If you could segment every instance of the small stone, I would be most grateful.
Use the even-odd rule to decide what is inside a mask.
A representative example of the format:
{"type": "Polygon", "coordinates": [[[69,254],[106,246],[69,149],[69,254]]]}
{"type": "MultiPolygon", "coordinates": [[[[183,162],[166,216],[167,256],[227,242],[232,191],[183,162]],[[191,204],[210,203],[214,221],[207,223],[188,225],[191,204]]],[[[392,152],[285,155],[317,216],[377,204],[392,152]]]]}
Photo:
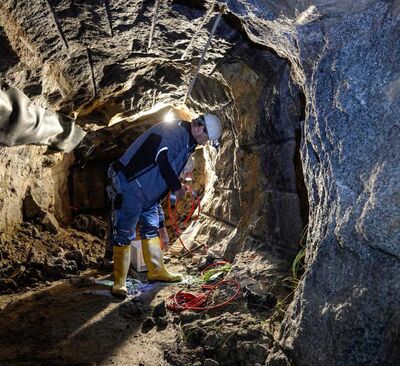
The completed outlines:
{"type": "Polygon", "coordinates": [[[180,319],[180,322],[184,324],[190,323],[198,319],[202,318],[202,314],[197,313],[190,311],[184,311],[179,314],[180,319]]]}
{"type": "Polygon", "coordinates": [[[51,286],[51,282],[49,281],[45,281],[45,285],[50,286],[51,286]]]}
{"type": "Polygon", "coordinates": [[[54,279],[59,279],[64,277],[67,278],[66,274],[73,274],[77,273],[77,269],[76,264],[74,261],[69,261],[63,258],[57,258],[54,260],[50,260],[46,263],[45,268],[46,274],[50,277],[54,279]]]}
{"type": "Polygon", "coordinates": [[[199,361],[197,361],[193,363],[193,366],[202,366],[202,363],[199,361]]]}
{"type": "Polygon", "coordinates": [[[199,260],[198,265],[197,263],[198,270],[202,271],[210,265],[214,263],[215,261],[219,259],[219,258],[216,257],[209,253],[207,256],[202,256],[199,260]]]}
{"type": "Polygon", "coordinates": [[[203,341],[203,339],[207,336],[207,332],[201,327],[197,325],[193,324],[187,324],[182,327],[183,331],[186,336],[187,341],[190,345],[195,346],[201,345],[203,341]]]}
{"type": "Polygon", "coordinates": [[[35,238],[40,238],[41,236],[41,235],[37,227],[35,226],[33,226],[32,229],[32,236],[35,238]]]}
{"type": "Polygon", "coordinates": [[[40,280],[44,280],[44,278],[41,270],[33,268],[31,268],[29,272],[30,276],[33,277],[34,277],[40,280]]]}
{"type": "Polygon", "coordinates": [[[147,318],[143,321],[141,331],[142,333],[146,333],[150,331],[155,325],[155,322],[153,318],[149,317],[150,318],[147,318]]]}
{"type": "Polygon", "coordinates": [[[153,318],[165,317],[167,313],[166,310],[165,301],[162,301],[154,307],[152,314],[153,318]]]}
{"type": "Polygon", "coordinates": [[[264,364],[268,354],[268,348],[265,346],[258,343],[253,342],[249,341],[242,342],[238,342],[237,349],[238,360],[243,362],[241,363],[249,362],[249,361],[253,364],[259,363],[264,364]]]}
{"type": "Polygon", "coordinates": [[[201,256],[199,255],[194,255],[191,260],[193,265],[194,265],[198,264],[201,258],[201,256]]]}
{"type": "Polygon", "coordinates": [[[179,324],[180,322],[180,317],[178,316],[174,316],[173,319],[173,324],[179,324]]]}
{"type": "Polygon", "coordinates": [[[68,252],[65,256],[65,258],[71,260],[75,261],[76,264],[78,268],[82,268],[83,260],[83,253],[78,249],[74,250],[72,250],[68,252]]]}
{"type": "Polygon", "coordinates": [[[60,247],[57,248],[56,248],[52,251],[52,255],[54,255],[56,257],[63,257],[65,254],[64,249],[60,247]]]}
{"type": "Polygon", "coordinates": [[[212,331],[206,336],[203,343],[204,345],[205,346],[213,348],[214,347],[218,344],[219,338],[216,333],[217,332],[212,331]]]}
{"type": "Polygon", "coordinates": [[[164,317],[159,317],[154,319],[157,326],[157,330],[163,330],[168,326],[168,322],[166,318],[164,317]]]}
{"type": "Polygon", "coordinates": [[[244,296],[247,300],[247,305],[250,310],[265,311],[271,311],[276,306],[277,302],[277,298],[270,292],[261,289],[252,289],[257,285],[249,285],[244,288],[244,296]]]}

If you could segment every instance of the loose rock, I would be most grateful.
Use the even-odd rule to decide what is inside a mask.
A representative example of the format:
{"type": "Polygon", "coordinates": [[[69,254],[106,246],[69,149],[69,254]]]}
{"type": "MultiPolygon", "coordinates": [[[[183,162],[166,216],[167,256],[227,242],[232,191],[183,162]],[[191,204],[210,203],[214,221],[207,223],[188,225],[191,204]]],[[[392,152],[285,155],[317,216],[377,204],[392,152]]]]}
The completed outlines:
{"type": "Polygon", "coordinates": [[[145,319],[142,324],[142,328],[141,329],[142,333],[146,333],[150,331],[155,325],[155,322],[153,318],[149,317],[145,319]]]}
{"type": "Polygon", "coordinates": [[[57,234],[59,230],[59,224],[57,220],[52,213],[48,212],[47,211],[41,222],[46,230],[52,233],[53,234],[57,234]]]}
{"type": "Polygon", "coordinates": [[[152,314],[153,318],[157,318],[166,316],[167,312],[166,311],[165,301],[162,301],[153,308],[152,314]]]}

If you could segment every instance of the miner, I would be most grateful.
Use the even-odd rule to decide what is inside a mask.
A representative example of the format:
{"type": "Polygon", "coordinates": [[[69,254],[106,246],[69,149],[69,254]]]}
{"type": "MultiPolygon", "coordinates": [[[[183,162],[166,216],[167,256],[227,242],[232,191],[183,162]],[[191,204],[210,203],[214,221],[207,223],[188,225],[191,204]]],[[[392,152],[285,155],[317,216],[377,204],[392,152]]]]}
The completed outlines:
{"type": "Polygon", "coordinates": [[[126,279],[130,263],[130,242],[135,239],[137,222],[139,223],[142,245],[143,257],[148,270],[148,281],[157,281],[176,282],[182,280],[182,275],[169,272],[165,269],[159,235],[160,218],[159,213],[159,204],[169,191],[173,192],[177,200],[182,199],[186,193],[185,186],[181,183],[179,176],[190,156],[194,151],[197,145],[204,145],[209,141],[217,141],[220,137],[222,132],[221,121],[214,114],[204,114],[194,119],[190,122],[181,120],[160,122],[148,130],[133,142],[121,157],[110,166],[108,173],[111,189],[108,193],[111,198],[111,239],[113,246],[114,272],[114,285],[111,291],[115,296],[125,297],[127,293],[126,279]]]}

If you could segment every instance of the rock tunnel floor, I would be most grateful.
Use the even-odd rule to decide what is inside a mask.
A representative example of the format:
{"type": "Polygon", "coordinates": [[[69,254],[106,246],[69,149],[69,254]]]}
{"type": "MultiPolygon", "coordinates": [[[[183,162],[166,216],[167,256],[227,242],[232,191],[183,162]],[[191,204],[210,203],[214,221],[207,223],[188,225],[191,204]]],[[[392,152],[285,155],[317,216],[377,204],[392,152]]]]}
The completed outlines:
{"type": "Polygon", "coordinates": [[[111,296],[109,290],[112,282],[111,269],[105,269],[99,264],[105,243],[99,237],[72,228],[62,229],[55,235],[34,224],[25,224],[18,233],[9,238],[2,235],[3,280],[1,289],[3,294],[0,298],[0,365],[112,365],[250,365],[263,364],[272,345],[271,311],[263,312],[251,311],[241,293],[235,301],[220,309],[204,312],[187,311],[175,313],[166,309],[165,300],[177,290],[196,291],[196,279],[199,275],[198,265],[187,258],[182,259],[172,258],[167,265],[170,270],[182,272],[186,279],[183,284],[166,285],[159,283],[147,284],[145,273],[132,272],[129,278],[129,297],[123,301],[111,296]]]}
{"type": "Polygon", "coordinates": [[[109,295],[109,290],[104,286],[91,284],[83,279],[79,283],[70,281],[57,281],[46,289],[31,291],[23,295],[2,300],[2,310],[0,339],[2,344],[1,357],[1,364],[23,365],[98,364],[107,364],[130,365],[134,364],[153,365],[163,364],[163,348],[174,340],[175,331],[173,327],[167,327],[163,324],[156,330],[147,332],[141,331],[143,319],[146,315],[151,315],[151,303],[162,298],[166,289],[154,287],[137,301],[128,300],[121,302],[109,295]],[[6,306],[5,301],[11,301],[6,306]]]}

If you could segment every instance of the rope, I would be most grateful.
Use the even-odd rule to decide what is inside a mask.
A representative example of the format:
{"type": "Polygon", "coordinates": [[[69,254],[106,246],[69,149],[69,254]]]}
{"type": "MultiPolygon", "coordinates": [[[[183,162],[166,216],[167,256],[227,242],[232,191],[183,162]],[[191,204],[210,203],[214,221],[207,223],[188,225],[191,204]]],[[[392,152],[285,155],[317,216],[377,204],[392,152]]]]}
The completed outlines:
{"type": "Polygon", "coordinates": [[[150,33],[150,35],[147,52],[151,52],[150,51],[152,44],[154,33],[157,16],[159,4],[159,0],[156,0],[154,8],[154,10],[152,22],[150,33]]]}
{"type": "MultiPolygon", "coordinates": [[[[240,293],[240,286],[239,282],[233,279],[229,279],[225,280],[222,280],[215,284],[205,284],[200,287],[206,292],[196,293],[185,292],[181,290],[170,296],[167,300],[166,308],[172,311],[178,312],[186,310],[195,311],[206,311],[220,308],[232,302],[240,293]],[[218,288],[226,284],[230,284],[234,286],[235,290],[234,294],[224,301],[213,305],[209,305],[210,298],[213,300],[212,296],[218,288]]],[[[228,272],[231,267],[230,263],[225,261],[218,261],[208,266],[201,272],[201,276],[204,282],[210,281],[212,275],[218,272],[228,272]],[[223,267],[216,269],[211,267],[221,266],[223,267]]],[[[197,249],[196,247],[191,250],[187,249],[181,237],[181,231],[177,223],[177,209],[175,204],[174,211],[172,211],[171,204],[171,200],[169,195],[168,202],[168,212],[174,229],[184,249],[189,253],[197,249]]],[[[197,220],[200,215],[201,210],[199,197],[192,194],[192,202],[190,210],[183,222],[185,226],[193,215],[197,204],[198,214],[193,220],[197,220]]],[[[192,192],[191,188],[189,185],[189,191],[192,192]]]]}
{"type": "Polygon", "coordinates": [[[191,93],[197,77],[202,64],[206,53],[211,42],[211,40],[216,30],[222,16],[222,12],[220,12],[217,16],[210,34],[205,47],[203,51],[199,62],[193,77],[189,85],[187,93],[184,98],[183,104],[187,102],[186,101],[189,97],[191,93]]]}
{"type": "Polygon", "coordinates": [[[184,52],[181,57],[181,60],[184,60],[186,56],[191,48],[198,34],[205,24],[207,20],[208,20],[214,9],[214,5],[216,2],[216,0],[212,3],[212,4],[210,8],[206,13],[201,23],[195,32],[188,46],[184,52]]]}

